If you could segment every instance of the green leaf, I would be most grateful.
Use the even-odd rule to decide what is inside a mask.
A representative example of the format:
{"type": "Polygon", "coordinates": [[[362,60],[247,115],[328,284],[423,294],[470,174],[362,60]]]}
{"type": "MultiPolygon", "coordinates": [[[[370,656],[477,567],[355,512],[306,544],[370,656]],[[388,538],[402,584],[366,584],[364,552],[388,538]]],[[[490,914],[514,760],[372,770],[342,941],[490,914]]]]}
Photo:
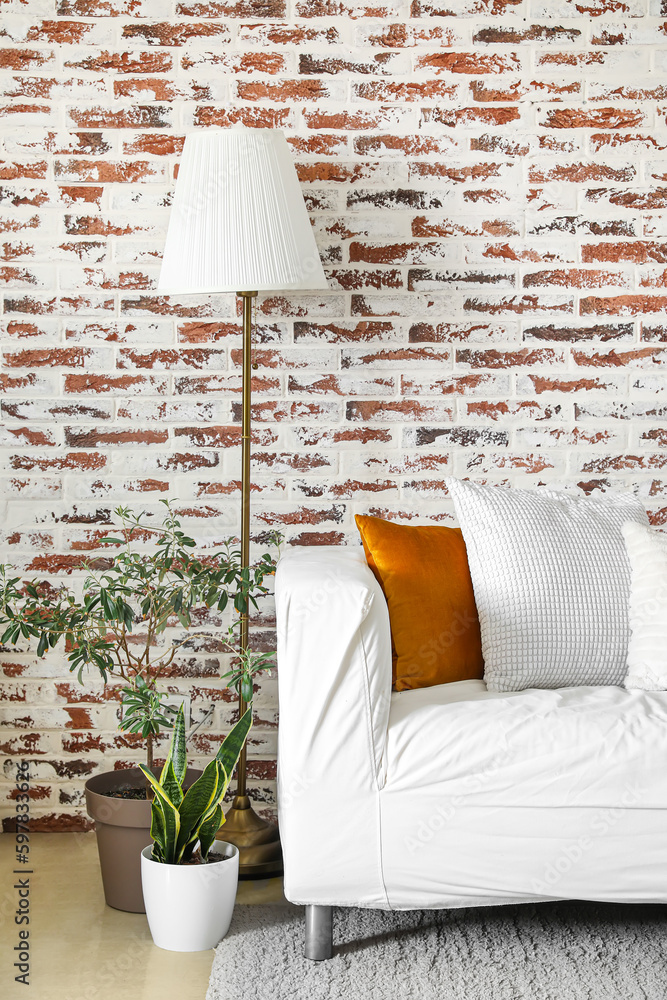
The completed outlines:
{"type": "Polygon", "coordinates": [[[160,782],[165,792],[174,804],[176,808],[179,808],[184,798],[182,783],[177,777],[174,770],[173,762],[170,758],[166,764],[160,777],[160,782]]]}
{"type": "Polygon", "coordinates": [[[203,860],[206,861],[211,847],[215,840],[216,834],[225,820],[221,803],[216,807],[211,816],[200,824],[198,832],[200,847],[200,852],[203,860]]]}
{"type": "Polygon", "coordinates": [[[246,703],[252,702],[254,692],[252,678],[247,675],[244,675],[241,680],[240,691],[241,696],[246,703]]]}
{"type": "Polygon", "coordinates": [[[203,818],[221,802],[225,792],[227,783],[224,769],[218,760],[214,759],[206,767],[202,775],[187,791],[180,807],[180,827],[176,852],[176,857],[180,860],[184,848],[201,825],[203,818]]]}
{"type": "MultiPolygon", "coordinates": [[[[165,834],[164,839],[164,862],[170,864],[177,863],[175,850],[180,833],[181,823],[179,812],[152,773],[144,766],[140,764],[140,768],[159,798],[161,803],[165,834]]],[[[152,805],[152,814],[157,807],[154,799],[152,805]]],[[[156,820],[157,825],[161,821],[156,820]]]]}
{"type": "Polygon", "coordinates": [[[4,644],[10,641],[15,629],[14,624],[10,624],[0,638],[0,643],[4,644]]]}
{"type": "MultiPolygon", "coordinates": [[[[161,799],[156,796],[152,801],[151,810],[151,823],[150,834],[158,848],[161,858],[164,858],[167,850],[166,825],[164,810],[161,799]]],[[[156,852],[154,845],[153,853],[155,857],[156,852]]]]}
{"type": "Polygon", "coordinates": [[[223,764],[227,779],[227,786],[231,780],[234,770],[252,724],[252,709],[249,708],[223,741],[215,758],[223,764]]]}
{"type": "Polygon", "coordinates": [[[182,787],[187,767],[186,754],[186,745],[184,715],[184,711],[183,704],[181,704],[175,721],[173,734],[164,768],[161,777],[161,782],[166,774],[167,764],[172,763],[175,777],[182,787]]]}

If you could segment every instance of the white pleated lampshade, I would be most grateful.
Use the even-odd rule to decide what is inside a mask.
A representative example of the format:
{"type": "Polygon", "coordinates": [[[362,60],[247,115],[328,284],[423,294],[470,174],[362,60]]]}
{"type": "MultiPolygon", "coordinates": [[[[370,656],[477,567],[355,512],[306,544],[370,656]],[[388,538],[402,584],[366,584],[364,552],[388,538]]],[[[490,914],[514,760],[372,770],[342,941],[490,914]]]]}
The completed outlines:
{"type": "Polygon", "coordinates": [[[327,284],[288,144],[282,131],[270,129],[225,129],[196,132],[186,137],[175,190],[158,289],[166,293],[189,293],[255,291],[327,288],[327,284]]]}

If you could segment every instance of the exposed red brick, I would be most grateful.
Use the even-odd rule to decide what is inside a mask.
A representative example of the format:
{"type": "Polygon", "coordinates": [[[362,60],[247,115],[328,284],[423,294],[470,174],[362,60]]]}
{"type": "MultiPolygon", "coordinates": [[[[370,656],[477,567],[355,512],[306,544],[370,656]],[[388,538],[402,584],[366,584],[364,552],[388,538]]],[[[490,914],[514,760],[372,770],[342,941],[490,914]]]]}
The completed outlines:
{"type": "Polygon", "coordinates": [[[492,153],[499,152],[509,156],[518,156],[522,157],[528,154],[530,147],[526,144],[516,140],[509,139],[505,136],[499,135],[481,135],[483,136],[471,138],[470,142],[471,150],[492,153]]]}
{"type": "Polygon", "coordinates": [[[667,342],[667,326],[661,324],[653,325],[648,325],[642,322],[641,335],[641,340],[648,342],[667,342]]]}
{"type": "Polygon", "coordinates": [[[314,531],[310,532],[302,532],[298,535],[290,539],[290,544],[299,546],[308,545],[342,545],[345,541],[345,537],[343,533],[334,531],[326,532],[319,532],[314,531]]]}
{"type": "Polygon", "coordinates": [[[604,181],[608,180],[618,182],[632,181],[636,176],[636,170],[634,166],[615,167],[600,162],[594,163],[557,164],[549,167],[530,166],[528,175],[530,183],[545,183],[553,181],[567,181],[573,183],[581,183],[593,181],[604,181]]]}
{"type": "Polygon", "coordinates": [[[548,287],[553,286],[567,288],[597,288],[603,286],[628,286],[628,276],[619,272],[570,268],[535,272],[523,275],[523,287],[548,287]]]}
{"type": "Polygon", "coordinates": [[[40,161],[15,162],[7,161],[0,161],[0,180],[33,179],[45,179],[48,167],[46,161],[40,161]]]}
{"type": "Polygon", "coordinates": [[[174,135],[162,133],[139,134],[134,140],[123,142],[123,152],[132,155],[147,154],[151,156],[166,156],[181,155],[185,139],[174,135]]]}
{"type": "Polygon", "coordinates": [[[659,187],[645,192],[635,192],[627,190],[589,189],[586,193],[586,200],[596,202],[607,198],[610,204],[616,205],[637,210],[646,210],[659,209],[667,207],[667,188],[659,187]]]}
{"type": "Polygon", "coordinates": [[[90,348],[70,348],[24,350],[5,354],[3,361],[9,367],[25,367],[29,368],[45,366],[51,367],[84,367],[87,362],[95,358],[95,351],[90,348]]]}
{"type": "Polygon", "coordinates": [[[436,421],[449,421],[453,419],[454,413],[450,404],[432,403],[421,403],[414,400],[403,399],[398,401],[388,400],[362,401],[358,400],[350,401],[346,404],[346,418],[352,421],[401,423],[407,421],[419,420],[436,421]]]}
{"type": "Polygon", "coordinates": [[[393,150],[401,151],[408,156],[423,156],[433,154],[446,154],[449,149],[449,140],[440,138],[421,135],[368,135],[354,138],[354,151],[361,155],[375,155],[393,150]]]}
{"type": "Polygon", "coordinates": [[[167,390],[167,380],[141,375],[129,375],[113,376],[87,374],[83,375],[66,375],[64,383],[65,392],[78,394],[85,393],[99,394],[104,393],[125,394],[141,394],[149,390],[152,394],[165,394],[167,390]]]}
{"type": "MultiPolygon", "coordinates": [[[[28,825],[31,833],[85,833],[94,829],[94,821],[83,815],[64,813],[52,813],[37,815],[32,813],[28,825]]],[[[11,816],[3,819],[3,833],[14,833],[18,830],[16,818],[11,816]]]]}
{"type": "Polygon", "coordinates": [[[0,53],[0,67],[7,70],[22,71],[41,68],[54,62],[55,56],[53,50],[22,48],[1,48],[0,53]]]}
{"type": "Polygon", "coordinates": [[[637,127],[643,123],[645,119],[644,111],[629,109],[620,109],[611,107],[591,110],[568,108],[555,108],[548,110],[544,124],[548,128],[604,128],[609,129],[637,127]]]}
{"type": "Polygon", "coordinates": [[[104,50],[94,54],[88,54],[84,51],[64,60],[64,67],[69,68],[82,69],[93,72],[130,74],[143,73],[160,73],[167,72],[172,69],[173,62],[171,53],[147,50],[138,50],[118,52],[104,50]]]}
{"type": "Polygon", "coordinates": [[[552,41],[575,42],[583,34],[577,29],[567,29],[560,26],[554,27],[542,25],[533,25],[519,30],[512,28],[484,28],[478,31],[473,37],[473,42],[491,44],[495,43],[506,44],[513,44],[531,41],[552,41]]]}
{"type": "Polygon", "coordinates": [[[116,446],[131,445],[148,446],[156,444],[165,444],[168,440],[168,430],[126,430],[101,428],[81,429],[69,426],[65,431],[65,442],[69,447],[78,448],[95,448],[111,445],[116,446]]]}
{"type": "Polygon", "coordinates": [[[628,294],[611,297],[587,297],[580,300],[580,309],[581,315],[593,314],[598,315],[641,315],[642,313],[661,312],[667,308],[667,296],[632,295],[628,294]]]}
{"type": "Polygon", "coordinates": [[[54,173],[56,178],[73,177],[81,181],[95,181],[105,183],[127,182],[131,183],[154,178],[160,175],[159,170],[148,161],[136,161],[112,162],[108,160],[96,161],[73,159],[63,161],[55,160],[54,165],[54,173]]]}
{"type": "Polygon", "coordinates": [[[426,108],[423,112],[423,119],[425,123],[433,122],[451,128],[468,123],[496,126],[505,125],[520,119],[520,110],[515,107],[500,107],[496,108],[476,107],[454,109],[436,108],[426,108]]]}
{"type": "Polygon", "coordinates": [[[633,350],[618,352],[614,349],[603,353],[598,351],[591,353],[573,350],[572,355],[574,363],[583,367],[620,367],[648,364],[660,364],[664,365],[667,360],[667,349],[648,347],[643,347],[633,350]]]}
{"type": "Polygon", "coordinates": [[[286,3],[282,0],[233,0],[229,2],[222,0],[205,0],[205,2],[177,3],[177,15],[188,17],[231,18],[280,18],[286,16],[286,3]]]}
{"type": "Polygon", "coordinates": [[[561,354],[549,348],[531,349],[526,347],[516,351],[501,351],[493,349],[478,350],[468,349],[457,349],[455,355],[457,364],[465,364],[475,368],[493,369],[498,368],[504,369],[509,368],[548,365],[562,360],[561,354]]]}
{"type": "Polygon", "coordinates": [[[593,152],[597,152],[606,147],[613,148],[622,147],[631,144],[637,144],[646,148],[662,151],[667,147],[659,142],[654,136],[634,133],[615,133],[595,133],[589,136],[589,142],[593,152]]]}
{"type": "Polygon", "coordinates": [[[463,53],[437,52],[418,57],[416,61],[416,69],[421,70],[427,70],[432,72],[445,71],[454,73],[476,75],[516,72],[520,69],[521,63],[519,57],[514,53],[503,55],[474,52],[463,53]]]}
{"type": "Polygon", "coordinates": [[[225,23],[197,22],[181,22],[174,24],[168,22],[152,23],[145,24],[136,22],[123,25],[122,30],[122,38],[138,38],[150,45],[165,46],[180,46],[185,44],[191,39],[200,40],[204,38],[212,38],[212,43],[229,40],[229,29],[225,23]]]}
{"type": "Polygon", "coordinates": [[[305,79],[301,80],[286,80],[279,83],[249,82],[238,82],[237,87],[237,92],[240,99],[249,101],[268,100],[280,102],[293,101],[309,101],[323,99],[329,96],[329,92],[325,83],[319,80],[305,79]]]}
{"type": "Polygon", "coordinates": [[[567,312],[573,312],[572,301],[542,303],[537,296],[525,295],[520,298],[515,296],[506,298],[483,299],[479,297],[466,299],[464,303],[464,311],[481,312],[491,315],[506,313],[513,313],[519,315],[536,311],[567,312]]]}
{"type": "Polygon", "coordinates": [[[139,105],[115,110],[105,107],[90,107],[76,106],[69,109],[69,116],[76,125],[85,128],[117,129],[138,128],[165,128],[171,125],[171,109],[165,105],[150,104],[152,105],[139,105]]]}
{"type": "Polygon", "coordinates": [[[576,342],[592,340],[606,341],[619,339],[624,340],[633,340],[633,326],[630,322],[624,324],[596,324],[585,327],[557,327],[553,324],[528,328],[524,332],[524,340],[540,340],[558,342],[576,342]]]}
{"type": "Polygon", "coordinates": [[[483,81],[473,81],[469,84],[473,99],[481,103],[501,102],[505,103],[520,100],[523,95],[527,92],[520,82],[516,81],[509,84],[504,88],[489,88],[483,81]]]}
{"type": "Polygon", "coordinates": [[[589,244],[581,247],[582,261],[587,262],[595,262],[608,261],[613,262],[630,261],[638,264],[655,262],[660,263],[667,263],[667,243],[637,240],[630,243],[608,242],[595,245],[589,244]]]}
{"type": "MultiPolygon", "coordinates": [[[[177,427],[174,432],[175,437],[185,437],[190,445],[198,447],[215,448],[225,448],[239,446],[241,442],[241,431],[239,426],[208,426],[200,428],[192,427],[177,427]]],[[[252,436],[253,444],[265,447],[269,444],[275,443],[276,435],[267,435],[265,430],[260,431],[256,429],[252,436]]]]}
{"type": "MultiPolygon", "coordinates": [[[[452,12],[450,4],[445,0],[412,0],[410,11],[412,17],[451,16],[452,12]]],[[[465,12],[483,13],[493,15],[499,15],[507,13],[514,6],[520,3],[520,0],[479,0],[469,6],[465,12]]]]}
{"type": "MultiPolygon", "coordinates": [[[[461,223],[457,220],[430,221],[427,216],[418,216],[412,220],[412,235],[416,237],[441,237],[465,235],[470,236],[480,236],[484,235],[500,237],[505,236],[518,236],[519,232],[515,222],[502,219],[482,220],[478,223],[461,223]]],[[[515,257],[510,259],[519,259],[515,257]]]]}
{"type": "Polygon", "coordinates": [[[281,128],[286,125],[289,117],[289,108],[244,107],[236,108],[224,108],[202,106],[197,108],[194,116],[195,124],[201,127],[231,127],[239,125],[252,128],[281,128]]]}
{"type": "Polygon", "coordinates": [[[404,83],[398,82],[372,81],[374,82],[353,84],[354,95],[363,100],[388,102],[396,101],[407,102],[418,102],[426,100],[440,100],[453,97],[457,88],[451,84],[440,81],[434,80],[421,83],[411,82],[404,83]]]}
{"type": "Polygon", "coordinates": [[[574,394],[582,392],[601,390],[606,391],[613,391],[614,387],[601,378],[574,378],[570,379],[561,377],[551,377],[529,373],[527,376],[531,384],[531,391],[539,394],[545,392],[570,393],[574,394]]]}
{"type": "Polygon", "coordinates": [[[32,471],[72,471],[79,472],[99,470],[107,465],[107,458],[101,454],[86,452],[72,452],[55,456],[41,457],[33,453],[24,455],[11,455],[9,461],[10,467],[15,470],[32,471]]]}
{"type": "Polygon", "coordinates": [[[392,324],[380,322],[365,322],[353,323],[350,327],[339,324],[317,324],[308,322],[296,321],[294,325],[294,341],[313,339],[326,341],[331,343],[364,342],[382,340],[392,329],[392,324]]]}

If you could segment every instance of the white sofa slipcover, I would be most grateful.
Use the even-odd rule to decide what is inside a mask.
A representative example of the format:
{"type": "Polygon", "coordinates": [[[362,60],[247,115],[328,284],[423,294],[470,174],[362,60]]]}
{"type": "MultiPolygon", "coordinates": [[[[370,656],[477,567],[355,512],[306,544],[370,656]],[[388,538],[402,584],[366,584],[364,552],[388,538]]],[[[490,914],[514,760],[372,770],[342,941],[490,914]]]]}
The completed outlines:
{"type": "Polygon", "coordinates": [[[482,681],[469,681],[392,694],[390,629],[386,601],[359,548],[320,547],[289,552],[279,563],[276,580],[280,714],[278,776],[279,816],[288,900],[309,906],[360,906],[390,909],[442,908],[571,898],[636,902],[667,902],[667,694],[601,686],[491,694],[482,681]]]}

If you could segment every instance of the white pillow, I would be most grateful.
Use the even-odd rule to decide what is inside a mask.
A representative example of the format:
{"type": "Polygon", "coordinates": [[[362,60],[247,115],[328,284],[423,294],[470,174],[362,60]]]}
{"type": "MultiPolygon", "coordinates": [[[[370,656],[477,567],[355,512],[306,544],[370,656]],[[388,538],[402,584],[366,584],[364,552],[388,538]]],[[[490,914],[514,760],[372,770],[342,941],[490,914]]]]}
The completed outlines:
{"type": "Polygon", "coordinates": [[[629,620],[631,631],[627,661],[628,672],[624,682],[626,688],[634,688],[646,690],[667,690],[667,536],[638,523],[628,522],[622,529],[631,566],[631,588],[629,602],[629,620]]]}
{"type": "Polygon", "coordinates": [[[592,685],[621,685],[625,676],[629,636],[630,567],[621,528],[626,521],[648,524],[644,508],[632,494],[589,497],[543,490],[531,491],[481,486],[468,481],[446,480],[463,531],[480,622],[486,684],[490,691],[500,691],[592,685]]]}

